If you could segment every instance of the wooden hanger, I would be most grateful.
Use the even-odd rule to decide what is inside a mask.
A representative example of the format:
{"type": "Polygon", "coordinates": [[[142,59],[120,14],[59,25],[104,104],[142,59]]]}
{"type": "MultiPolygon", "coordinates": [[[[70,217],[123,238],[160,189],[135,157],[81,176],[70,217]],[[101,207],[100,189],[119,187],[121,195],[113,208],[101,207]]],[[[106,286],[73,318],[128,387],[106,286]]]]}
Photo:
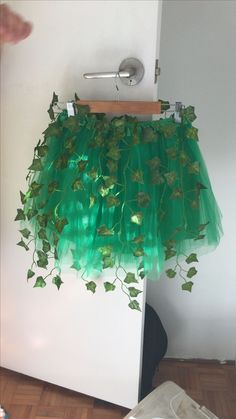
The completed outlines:
{"type": "Polygon", "coordinates": [[[83,100],[79,100],[74,103],[81,105],[88,105],[92,113],[111,113],[134,114],[138,114],[142,115],[149,114],[149,115],[156,114],[161,114],[161,101],[154,102],[148,101],[105,101],[83,100]]]}

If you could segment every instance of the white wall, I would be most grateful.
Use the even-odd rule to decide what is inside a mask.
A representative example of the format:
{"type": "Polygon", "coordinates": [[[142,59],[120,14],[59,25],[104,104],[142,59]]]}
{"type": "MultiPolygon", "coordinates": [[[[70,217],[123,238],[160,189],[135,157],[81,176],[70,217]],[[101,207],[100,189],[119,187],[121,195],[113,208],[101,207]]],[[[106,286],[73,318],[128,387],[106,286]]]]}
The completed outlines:
{"type": "Polygon", "coordinates": [[[236,1],[192,1],[167,0],[163,4],[160,64],[161,74],[159,81],[159,97],[171,101],[182,101],[185,105],[194,104],[198,118],[195,122],[200,134],[200,146],[207,164],[214,192],[222,212],[224,235],[218,249],[214,252],[200,258],[199,268],[192,294],[185,293],[180,290],[181,282],[166,279],[148,284],[147,299],[159,314],[166,328],[169,338],[168,357],[190,357],[228,359],[235,359],[236,353],[236,270],[235,266],[236,244],[236,168],[235,164],[236,156],[236,1]]]}

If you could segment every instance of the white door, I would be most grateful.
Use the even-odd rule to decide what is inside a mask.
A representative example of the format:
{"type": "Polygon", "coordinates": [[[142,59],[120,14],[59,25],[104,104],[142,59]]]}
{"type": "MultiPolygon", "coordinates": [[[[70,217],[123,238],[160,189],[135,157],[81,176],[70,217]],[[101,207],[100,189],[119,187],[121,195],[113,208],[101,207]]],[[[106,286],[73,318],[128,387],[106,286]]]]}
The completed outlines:
{"type": "Polygon", "coordinates": [[[13,221],[19,202],[19,190],[26,188],[25,175],[32,158],[33,148],[49,121],[46,111],[54,90],[62,101],[73,99],[75,90],[82,99],[99,99],[156,100],[157,90],[154,80],[155,61],[159,50],[161,3],[157,1],[51,1],[8,1],[15,10],[34,24],[33,34],[26,40],[14,46],[4,46],[1,57],[2,73],[2,218],[2,353],[1,360],[4,367],[123,406],[131,408],[138,402],[142,348],[142,335],[144,315],[145,287],[140,302],[144,312],[133,311],[128,308],[126,298],[122,293],[106,294],[100,287],[94,296],[88,293],[79,279],[72,275],[67,276],[59,292],[54,285],[41,289],[35,289],[25,281],[30,255],[14,244],[18,241],[17,224],[13,221]],[[118,94],[113,80],[83,80],[83,72],[116,71],[125,57],[135,57],[141,60],[145,67],[145,74],[141,84],[130,88],[119,83],[118,94]]]}

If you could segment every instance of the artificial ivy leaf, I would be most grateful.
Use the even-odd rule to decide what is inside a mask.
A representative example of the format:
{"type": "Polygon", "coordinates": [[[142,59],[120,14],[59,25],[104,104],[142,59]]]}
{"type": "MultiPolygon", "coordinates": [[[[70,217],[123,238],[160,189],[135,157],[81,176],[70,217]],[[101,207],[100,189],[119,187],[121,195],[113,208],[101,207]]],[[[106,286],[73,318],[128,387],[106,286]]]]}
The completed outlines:
{"type": "Polygon", "coordinates": [[[198,262],[197,255],[196,253],[191,253],[185,260],[188,264],[194,262],[198,262]]]}
{"type": "Polygon", "coordinates": [[[59,234],[60,233],[61,233],[65,226],[66,225],[68,224],[68,220],[65,218],[60,218],[58,217],[55,222],[55,226],[59,234]]]}
{"type": "Polygon", "coordinates": [[[171,196],[172,199],[178,199],[182,197],[183,196],[183,192],[181,188],[175,188],[172,193],[171,196]]]}
{"type": "Polygon", "coordinates": [[[89,198],[89,208],[91,208],[95,205],[96,201],[96,197],[93,195],[92,194],[89,198]]]}
{"type": "Polygon", "coordinates": [[[136,213],[134,213],[131,217],[131,222],[138,225],[141,225],[143,220],[143,214],[140,212],[136,213]]]}
{"type": "Polygon", "coordinates": [[[43,288],[46,286],[46,282],[44,280],[42,276],[38,276],[34,285],[34,287],[38,287],[43,288]]]}
{"type": "Polygon", "coordinates": [[[183,120],[187,122],[191,122],[192,123],[196,118],[195,112],[194,111],[194,107],[192,106],[188,106],[187,108],[183,109],[181,113],[183,120]]]}
{"type": "Polygon", "coordinates": [[[54,105],[58,103],[58,95],[55,94],[55,92],[53,92],[53,96],[51,104],[54,105]]]}
{"type": "Polygon", "coordinates": [[[141,247],[138,248],[133,251],[133,255],[136,257],[140,257],[144,255],[144,249],[141,247]]]}
{"type": "Polygon", "coordinates": [[[109,282],[105,282],[104,285],[105,290],[106,292],[113,291],[115,290],[116,286],[113,284],[109,282]]]}
{"type": "Polygon", "coordinates": [[[81,270],[81,266],[79,262],[76,260],[75,260],[72,265],[71,267],[72,269],[76,269],[77,271],[81,270]]]}
{"type": "Polygon", "coordinates": [[[70,116],[63,122],[63,126],[68,129],[72,131],[74,131],[78,126],[78,121],[76,117],[74,116],[70,116]]]}
{"type": "Polygon", "coordinates": [[[60,129],[55,123],[50,123],[48,127],[43,133],[45,137],[45,139],[49,137],[56,137],[60,135],[61,134],[61,130],[60,129]]]}
{"type": "Polygon", "coordinates": [[[105,225],[103,225],[97,229],[97,231],[98,235],[107,236],[109,236],[114,235],[114,231],[106,227],[108,226],[105,225]]]}
{"type": "Polygon", "coordinates": [[[26,202],[27,200],[27,198],[25,194],[22,194],[24,193],[20,191],[21,204],[22,202],[23,206],[26,202]]]}
{"type": "Polygon", "coordinates": [[[111,174],[112,173],[113,173],[117,171],[118,169],[118,165],[117,161],[112,160],[108,160],[106,164],[106,165],[108,168],[111,174]]]}
{"type": "Polygon", "coordinates": [[[46,253],[50,251],[51,247],[48,241],[44,240],[43,241],[43,245],[42,249],[44,253],[46,253]]]}
{"type": "Polygon", "coordinates": [[[30,235],[31,232],[26,228],[22,230],[19,230],[24,238],[28,239],[30,235]]]}
{"type": "Polygon", "coordinates": [[[140,306],[138,302],[136,300],[132,300],[128,305],[131,309],[140,311],[141,312],[140,306]]]}
{"type": "Polygon", "coordinates": [[[98,249],[100,253],[101,252],[103,257],[110,257],[112,252],[112,247],[110,246],[102,246],[104,247],[101,247],[98,249]]]}
{"type": "Polygon", "coordinates": [[[160,100],[159,98],[159,102],[161,102],[161,113],[162,113],[168,110],[169,108],[170,110],[170,105],[169,101],[160,100]]]}
{"type": "Polygon", "coordinates": [[[15,221],[21,220],[25,220],[25,215],[23,210],[21,209],[17,209],[17,214],[14,220],[15,221]]]}
{"type": "Polygon", "coordinates": [[[30,186],[29,193],[30,191],[30,197],[33,197],[38,196],[41,189],[43,185],[38,183],[39,182],[34,181],[30,186]]]}
{"type": "Polygon", "coordinates": [[[84,188],[84,186],[81,179],[79,178],[78,178],[72,183],[72,187],[73,191],[83,190],[84,188]]]}
{"type": "Polygon", "coordinates": [[[119,148],[114,146],[113,147],[112,146],[107,154],[107,157],[111,158],[113,160],[118,161],[120,158],[121,157],[119,148]]]}
{"type": "Polygon", "coordinates": [[[161,161],[159,157],[155,157],[152,159],[147,161],[147,163],[150,169],[153,170],[157,169],[160,165],[161,161]]]}
{"type": "Polygon", "coordinates": [[[144,264],[142,260],[139,265],[138,270],[143,269],[144,269],[144,264]]]}
{"type": "Polygon", "coordinates": [[[34,216],[38,214],[38,211],[32,208],[29,208],[26,214],[28,220],[32,219],[34,216]]]}
{"type": "Polygon", "coordinates": [[[124,282],[128,284],[133,283],[138,283],[138,280],[135,278],[135,274],[130,272],[129,271],[126,275],[125,280],[124,278],[124,282]]]}
{"type": "Polygon", "coordinates": [[[114,266],[115,262],[114,258],[110,257],[111,256],[107,256],[103,258],[103,269],[110,268],[112,268],[114,266]]]}
{"type": "Polygon", "coordinates": [[[192,286],[194,285],[192,281],[189,281],[183,284],[182,285],[182,290],[183,290],[191,292],[192,290],[192,286]]]}
{"type": "Polygon", "coordinates": [[[95,293],[96,289],[96,283],[93,281],[89,281],[91,282],[86,283],[87,290],[89,290],[93,293],[95,293]]]}
{"type": "Polygon", "coordinates": [[[134,287],[128,287],[129,292],[130,296],[130,297],[135,298],[141,293],[143,292],[139,290],[134,287]]]}
{"type": "Polygon", "coordinates": [[[48,220],[48,216],[49,215],[45,214],[40,215],[40,214],[36,216],[37,220],[37,221],[40,226],[41,227],[45,228],[47,225],[48,220]]]}
{"type": "Polygon", "coordinates": [[[34,273],[31,269],[28,269],[27,274],[27,280],[31,278],[35,275],[35,271],[34,273]]]}
{"type": "Polygon", "coordinates": [[[165,260],[167,260],[171,258],[176,255],[176,251],[172,249],[169,249],[165,250],[165,260]]]}
{"type": "Polygon", "coordinates": [[[162,132],[165,138],[169,138],[174,136],[176,132],[176,125],[174,124],[172,125],[168,125],[164,126],[161,128],[161,132],[162,132]]]}
{"type": "Polygon", "coordinates": [[[189,162],[189,158],[185,151],[182,150],[179,155],[180,164],[183,166],[187,166],[185,165],[189,162]]]}
{"type": "Polygon", "coordinates": [[[146,275],[144,271],[140,271],[139,276],[142,278],[140,279],[144,279],[146,275]]]}
{"type": "Polygon", "coordinates": [[[196,209],[199,207],[199,200],[192,200],[190,206],[191,204],[191,208],[196,209]]]}
{"type": "Polygon", "coordinates": [[[106,197],[109,193],[109,188],[107,188],[103,185],[101,185],[99,189],[99,192],[102,197],[106,197]]]}
{"type": "Polygon", "coordinates": [[[177,158],[178,152],[177,148],[176,147],[172,147],[167,149],[166,150],[167,155],[170,159],[175,160],[177,158]]]}
{"type": "Polygon", "coordinates": [[[164,242],[164,246],[169,249],[173,248],[176,244],[176,241],[174,240],[168,240],[164,242]]]}
{"type": "Polygon", "coordinates": [[[45,268],[45,269],[47,268],[48,260],[47,255],[42,251],[37,251],[38,258],[39,258],[37,262],[38,267],[45,268]]]}
{"type": "Polygon", "coordinates": [[[61,284],[62,286],[63,282],[58,274],[57,276],[56,276],[52,279],[52,283],[56,285],[59,291],[61,284]]]}
{"type": "Polygon", "coordinates": [[[79,101],[80,99],[77,94],[76,91],[74,97],[75,97],[75,101],[79,101]]]}
{"type": "Polygon", "coordinates": [[[54,112],[52,104],[51,104],[48,110],[47,111],[51,120],[54,120],[55,118],[54,112]]]}
{"type": "Polygon", "coordinates": [[[144,141],[144,143],[156,142],[157,140],[157,134],[152,128],[146,127],[148,128],[143,128],[142,132],[143,136],[142,137],[144,141]]]}
{"type": "Polygon", "coordinates": [[[28,252],[29,248],[25,242],[21,239],[21,241],[17,243],[17,245],[22,247],[25,248],[26,252],[27,250],[28,252]]]}
{"type": "Polygon", "coordinates": [[[112,189],[115,185],[117,181],[117,178],[114,176],[103,176],[104,181],[105,185],[105,187],[110,188],[108,189],[112,189]]]}
{"type": "Polygon", "coordinates": [[[168,269],[167,268],[166,273],[169,278],[174,278],[176,276],[176,272],[172,269],[168,269]]]}
{"type": "Polygon", "coordinates": [[[191,175],[192,174],[198,175],[200,171],[200,165],[198,161],[195,161],[195,162],[188,165],[188,171],[191,175]]]}
{"type": "Polygon", "coordinates": [[[46,232],[42,227],[38,232],[38,237],[42,240],[47,240],[46,232]]]}
{"type": "Polygon", "coordinates": [[[55,247],[56,247],[59,241],[59,237],[54,233],[53,234],[53,243],[55,247]]]}
{"type": "Polygon", "coordinates": [[[205,234],[201,234],[197,236],[194,240],[200,240],[204,238],[205,236],[205,234]]]}
{"type": "Polygon", "coordinates": [[[57,181],[53,181],[49,183],[48,186],[48,194],[50,194],[54,192],[58,187],[59,185],[57,181]]]}
{"type": "Polygon", "coordinates": [[[209,220],[208,222],[204,224],[200,224],[198,227],[198,231],[203,231],[205,228],[209,223],[209,220]]]}
{"type": "Polygon", "coordinates": [[[64,154],[66,153],[62,154],[56,161],[55,159],[55,168],[61,170],[67,168],[68,162],[69,157],[68,154],[64,154]]]}
{"type": "Polygon", "coordinates": [[[57,260],[59,259],[57,249],[54,249],[54,259],[57,260]]]}
{"type": "Polygon", "coordinates": [[[140,243],[144,242],[144,235],[140,235],[136,237],[133,239],[132,238],[132,243],[136,244],[140,244],[140,243]]]}
{"type": "Polygon", "coordinates": [[[190,278],[191,278],[198,273],[197,272],[197,271],[195,267],[191,267],[188,271],[187,273],[187,277],[190,278]]]}
{"type": "Polygon", "coordinates": [[[110,196],[107,196],[106,200],[106,204],[108,208],[115,206],[116,207],[120,205],[120,200],[118,199],[119,198],[113,195],[108,195],[110,196]]]}
{"type": "Polygon", "coordinates": [[[166,178],[167,183],[169,186],[174,185],[172,184],[176,181],[177,177],[177,173],[174,171],[170,171],[172,172],[168,172],[164,174],[165,180],[166,178]]]}
{"type": "Polygon", "coordinates": [[[39,157],[45,157],[47,155],[48,151],[48,147],[45,143],[45,145],[38,146],[37,149],[37,153],[39,157]]]}
{"type": "Polygon", "coordinates": [[[135,182],[139,183],[144,184],[143,176],[143,172],[140,170],[136,170],[135,172],[134,170],[131,176],[132,181],[135,182]]]}
{"type": "Polygon", "coordinates": [[[165,181],[163,175],[162,177],[158,171],[157,172],[153,172],[151,179],[151,184],[154,185],[160,185],[164,183],[165,181]]]}
{"type": "Polygon", "coordinates": [[[149,205],[150,201],[151,200],[149,195],[148,194],[143,192],[139,192],[137,195],[137,201],[139,206],[142,207],[147,207],[149,205]]]}
{"type": "Polygon", "coordinates": [[[74,152],[75,147],[75,143],[76,137],[74,136],[67,138],[65,142],[65,145],[64,146],[67,151],[68,149],[68,151],[70,154],[74,152]]]}
{"type": "Polygon", "coordinates": [[[89,176],[92,180],[96,180],[98,177],[98,173],[95,167],[92,167],[91,170],[86,173],[88,177],[89,176]]]}
{"type": "Polygon", "coordinates": [[[186,137],[187,139],[191,139],[197,141],[198,141],[198,129],[194,127],[190,127],[186,129],[186,137]]]}
{"type": "Polygon", "coordinates": [[[77,164],[79,172],[84,172],[85,169],[88,163],[88,160],[81,160],[78,162],[78,166],[77,164]]]}

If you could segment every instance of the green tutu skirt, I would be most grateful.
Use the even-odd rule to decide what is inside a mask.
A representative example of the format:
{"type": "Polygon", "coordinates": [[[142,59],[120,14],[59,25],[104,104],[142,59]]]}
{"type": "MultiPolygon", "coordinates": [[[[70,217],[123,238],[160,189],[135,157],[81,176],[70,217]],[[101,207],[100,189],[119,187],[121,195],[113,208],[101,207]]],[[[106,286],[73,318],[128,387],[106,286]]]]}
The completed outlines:
{"type": "MultiPolygon", "coordinates": [[[[114,277],[104,284],[106,291],[113,291],[118,280],[133,303],[132,297],[138,296],[137,283],[145,277],[156,277],[165,269],[168,277],[174,277],[178,271],[184,280],[183,288],[190,291],[193,283],[189,280],[198,270],[190,264],[198,262],[197,253],[205,253],[218,245],[222,233],[220,212],[213,194],[206,167],[198,145],[198,130],[191,125],[195,118],[193,106],[182,111],[182,122],[177,124],[172,116],[154,121],[141,121],[129,116],[116,117],[111,120],[105,115],[91,114],[86,107],[79,106],[77,115],[69,117],[63,110],[44,132],[44,140],[35,147],[33,160],[27,177],[28,189],[25,194],[21,193],[23,208],[18,210],[16,219],[22,222],[22,239],[18,244],[27,250],[30,240],[34,245],[33,262],[28,272],[28,278],[34,277],[36,269],[51,269],[53,281],[59,288],[62,282],[63,272],[72,269],[78,271],[86,282],[87,288],[94,292],[96,287],[96,280],[91,280],[105,269],[112,268],[114,277]],[[55,277],[55,267],[59,271],[55,277]]],[[[49,273],[37,276],[35,286],[45,287],[49,273]]]]}

